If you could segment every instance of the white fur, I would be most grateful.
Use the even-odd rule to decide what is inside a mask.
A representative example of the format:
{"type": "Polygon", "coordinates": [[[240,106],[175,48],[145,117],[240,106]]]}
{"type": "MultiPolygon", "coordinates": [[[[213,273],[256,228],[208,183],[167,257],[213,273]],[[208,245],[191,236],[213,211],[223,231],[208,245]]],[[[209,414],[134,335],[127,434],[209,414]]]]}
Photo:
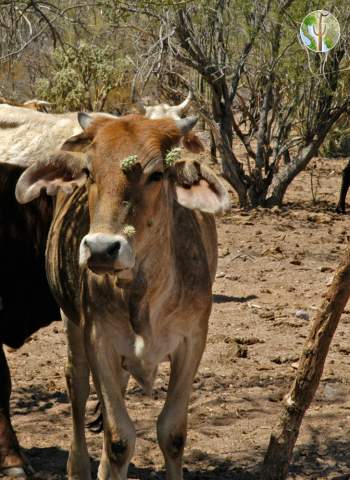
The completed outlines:
{"type": "Polygon", "coordinates": [[[143,356],[145,348],[145,344],[144,340],[141,336],[137,335],[136,335],[135,339],[135,343],[134,347],[135,351],[135,356],[140,359],[143,356]]]}
{"type": "MultiPolygon", "coordinates": [[[[60,148],[67,139],[82,132],[82,130],[78,122],[78,113],[56,114],[43,113],[25,108],[16,107],[3,104],[0,107],[0,162],[9,163],[27,167],[32,164],[60,148]]],[[[111,118],[117,118],[109,114],[91,113],[92,118],[101,115],[111,118]]]]}

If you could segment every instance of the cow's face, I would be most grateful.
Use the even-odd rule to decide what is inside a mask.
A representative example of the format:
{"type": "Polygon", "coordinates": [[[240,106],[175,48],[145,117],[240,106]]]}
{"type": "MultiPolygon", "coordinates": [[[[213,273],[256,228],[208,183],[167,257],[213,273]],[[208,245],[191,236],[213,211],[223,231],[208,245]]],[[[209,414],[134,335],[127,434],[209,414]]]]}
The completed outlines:
{"type": "Polygon", "coordinates": [[[90,224],[89,233],[82,239],[80,247],[80,265],[98,274],[112,273],[131,270],[143,254],[147,256],[147,244],[164,233],[172,210],[173,198],[187,208],[193,208],[212,213],[222,212],[228,206],[228,197],[226,191],[215,175],[197,162],[179,161],[173,164],[168,152],[189,132],[196,122],[196,118],[191,117],[175,121],[170,119],[150,120],[140,116],[129,116],[118,119],[103,118],[94,119],[85,114],[80,114],[79,120],[84,132],[80,135],[68,140],[61,151],[51,158],[30,167],[19,180],[16,191],[17,199],[23,203],[35,198],[43,188],[50,194],[55,194],[59,187],[68,193],[74,185],[87,184],[90,224]],[[85,153],[74,153],[73,150],[80,150],[85,146],[85,153]]]}
{"type": "MultiPolygon", "coordinates": [[[[167,151],[181,139],[182,133],[173,121],[151,121],[141,117],[128,117],[122,120],[107,121],[100,125],[86,117],[82,122],[86,133],[92,140],[86,152],[87,167],[89,174],[88,191],[90,222],[90,231],[83,239],[80,246],[80,265],[86,265],[96,273],[109,273],[132,269],[148,235],[152,235],[167,206],[167,199],[164,178],[166,172],[164,161],[167,151]]],[[[181,123],[189,131],[196,121],[191,119],[181,123]]]]}

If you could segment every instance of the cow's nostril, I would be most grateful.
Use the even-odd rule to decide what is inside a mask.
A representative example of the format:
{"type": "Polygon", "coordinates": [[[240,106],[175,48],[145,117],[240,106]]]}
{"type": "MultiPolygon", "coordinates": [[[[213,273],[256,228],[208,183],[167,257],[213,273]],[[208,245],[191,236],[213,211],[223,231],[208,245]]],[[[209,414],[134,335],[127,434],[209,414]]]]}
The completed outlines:
{"type": "Polygon", "coordinates": [[[116,257],[117,254],[120,249],[121,244],[119,243],[121,242],[117,241],[108,246],[108,247],[106,251],[107,255],[112,258],[116,257]]]}

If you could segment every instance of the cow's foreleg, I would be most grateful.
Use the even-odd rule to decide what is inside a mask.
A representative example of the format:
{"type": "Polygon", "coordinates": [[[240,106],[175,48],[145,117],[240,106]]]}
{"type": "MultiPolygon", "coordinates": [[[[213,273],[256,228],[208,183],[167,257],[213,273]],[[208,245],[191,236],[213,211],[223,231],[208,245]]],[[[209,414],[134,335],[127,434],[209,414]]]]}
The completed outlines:
{"type": "Polygon", "coordinates": [[[196,337],[192,339],[185,339],[171,356],[171,371],[167,398],[163,409],[158,419],[157,426],[157,431],[159,444],[164,456],[166,469],[166,476],[167,480],[183,480],[182,464],[182,460],[187,434],[187,410],[194,377],[201,359],[205,345],[206,336],[206,332],[202,332],[201,337],[196,337]]]}
{"type": "Polygon", "coordinates": [[[86,443],[85,432],[85,413],[86,403],[89,393],[89,368],[85,352],[83,336],[83,330],[73,322],[68,320],[62,313],[62,318],[65,322],[68,342],[68,358],[65,372],[66,376],[67,387],[71,403],[73,426],[73,435],[67,467],[68,475],[69,480],[91,480],[91,475],[90,462],[86,443]]]}
{"type": "Polygon", "coordinates": [[[11,391],[11,378],[5,355],[3,349],[2,344],[0,344],[0,427],[0,475],[4,474],[7,476],[14,477],[18,476],[25,477],[24,466],[24,461],[21,455],[19,445],[15,434],[11,425],[10,418],[9,406],[11,391]]]}
{"type": "Polygon", "coordinates": [[[115,351],[109,336],[104,332],[99,333],[95,332],[95,337],[89,341],[86,350],[88,352],[90,365],[94,378],[94,382],[99,395],[103,414],[104,436],[102,456],[98,472],[98,480],[126,480],[128,468],[135,446],[136,435],[135,428],[128,414],[124,400],[124,396],[128,375],[121,365],[121,358],[115,351]]]}

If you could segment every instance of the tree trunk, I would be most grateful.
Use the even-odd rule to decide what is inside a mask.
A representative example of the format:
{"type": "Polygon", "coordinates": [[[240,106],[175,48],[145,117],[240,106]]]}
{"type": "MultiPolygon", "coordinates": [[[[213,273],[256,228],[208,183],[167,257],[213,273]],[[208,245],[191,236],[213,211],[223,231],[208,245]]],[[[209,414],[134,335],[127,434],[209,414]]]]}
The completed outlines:
{"type": "Polygon", "coordinates": [[[220,153],[222,165],[222,170],[224,178],[233,186],[239,198],[239,203],[242,208],[246,208],[249,206],[247,196],[247,189],[242,179],[243,176],[241,172],[239,172],[239,164],[234,158],[233,154],[232,149],[227,148],[223,143],[218,143],[216,139],[218,148],[220,153]]]}
{"type": "Polygon", "coordinates": [[[218,163],[217,155],[217,151],[216,146],[215,139],[211,129],[209,129],[210,141],[210,154],[211,162],[216,164],[217,163],[218,163]]]}
{"type": "Polygon", "coordinates": [[[350,294],[350,247],[335,275],[332,284],[327,292],[323,303],[314,320],[312,328],[303,350],[294,382],[289,392],[285,398],[281,413],[271,435],[269,445],[264,460],[261,476],[261,480],[285,480],[287,477],[289,464],[291,460],[293,449],[296,442],[303,417],[313,398],[320,381],[330,344],[350,294]]]}
{"type": "Polygon", "coordinates": [[[247,192],[247,188],[244,182],[245,176],[242,166],[235,156],[232,148],[233,136],[233,118],[231,106],[226,100],[227,90],[225,83],[223,81],[219,84],[211,85],[212,91],[212,109],[214,122],[211,122],[211,131],[217,148],[220,154],[222,165],[222,171],[223,175],[226,179],[233,187],[238,194],[240,206],[244,208],[248,206],[247,192]]]}
{"type": "Polygon", "coordinates": [[[282,206],[283,198],[289,185],[294,179],[307,165],[316,154],[318,150],[318,141],[317,144],[312,143],[302,149],[297,158],[284,165],[274,179],[271,186],[265,203],[267,207],[282,206]]]}

